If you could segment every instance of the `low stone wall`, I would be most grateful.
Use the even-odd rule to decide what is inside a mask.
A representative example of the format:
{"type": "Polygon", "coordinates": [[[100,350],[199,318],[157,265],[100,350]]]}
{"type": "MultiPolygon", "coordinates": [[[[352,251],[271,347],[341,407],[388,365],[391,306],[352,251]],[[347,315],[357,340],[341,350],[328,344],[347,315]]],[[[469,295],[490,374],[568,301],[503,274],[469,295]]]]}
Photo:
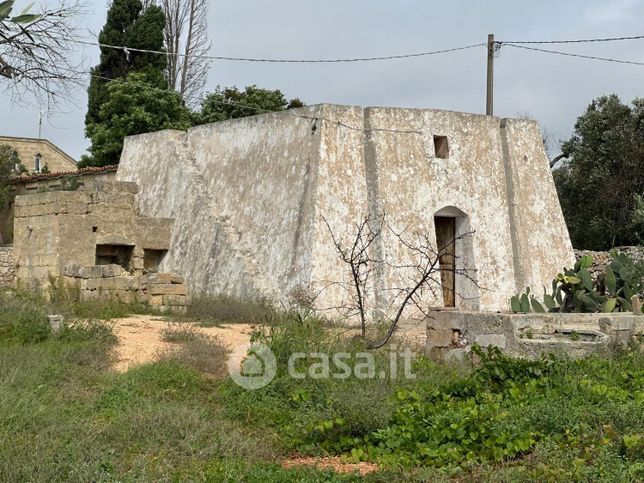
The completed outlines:
{"type": "MultiPolygon", "coordinates": [[[[575,250],[575,255],[578,260],[583,256],[590,255],[593,259],[593,264],[589,270],[593,275],[596,272],[603,272],[604,269],[611,261],[610,251],[604,251],[575,250]]],[[[644,263],[644,246],[628,246],[626,247],[618,247],[614,249],[620,252],[624,252],[632,258],[635,263],[644,263]]]]}
{"type": "Polygon", "coordinates": [[[446,360],[463,359],[471,352],[474,343],[484,348],[496,346],[509,356],[536,359],[545,353],[553,353],[567,357],[580,358],[596,354],[607,354],[620,345],[626,345],[635,338],[644,334],[644,317],[628,313],[600,314],[557,314],[553,313],[539,314],[521,314],[466,312],[446,310],[433,312],[427,320],[427,335],[426,352],[433,357],[446,360]]]}
{"type": "Polygon", "coordinates": [[[0,246],[0,287],[13,285],[15,278],[17,268],[12,245],[4,247],[0,246]]]}
{"type": "Polygon", "coordinates": [[[143,275],[133,275],[118,265],[105,265],[89,266],[71,265],[64,268],[64,278],[66,286],[71,287],[79,291],[80,300],[101,299],[114,299],[129,303],[138,302],[144,302],[162,310],[182,310],[187,305],[186,286],[184,279],[176,275],[156,273],[143,275]]]}

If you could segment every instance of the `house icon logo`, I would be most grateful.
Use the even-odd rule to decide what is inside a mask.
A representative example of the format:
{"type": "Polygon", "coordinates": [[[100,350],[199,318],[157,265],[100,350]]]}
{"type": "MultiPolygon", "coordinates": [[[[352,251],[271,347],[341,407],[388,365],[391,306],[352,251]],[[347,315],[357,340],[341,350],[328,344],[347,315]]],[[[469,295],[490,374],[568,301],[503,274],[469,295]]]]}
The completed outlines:
{"type": "Polygon", "coordinates": [[[241,387],[250,390],[256,390],[264,387],[270,383],[276,375],[277,365],[275,356],[267,345],[255,342],[239,346],[233,350],[228,360],[228,371],[233,381],[241,387]]]}

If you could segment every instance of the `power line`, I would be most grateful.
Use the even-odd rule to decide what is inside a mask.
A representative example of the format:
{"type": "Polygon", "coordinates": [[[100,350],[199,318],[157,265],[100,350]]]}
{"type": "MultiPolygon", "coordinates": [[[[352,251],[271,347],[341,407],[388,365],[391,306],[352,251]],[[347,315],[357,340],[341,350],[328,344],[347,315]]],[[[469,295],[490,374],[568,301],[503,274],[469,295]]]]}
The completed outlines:
{"type": "Polygon", "coordinates": [[[533,47],[529,47],[524,45],[519,45],[512,43],[501,43],[502,46],[507,46],[520,49],[539,52],[559,55],[586,59],[603,61],[622,64],[644,66],[644,62],[633,61],[588,55],[545,49],[533,47]]]}
{"type": "Polygon", "coordinates": [[[586,43],[592,43],[607,42],[620,41],[635,40],[644,39],[644,35],[639,35],[635,36],[624,36],[620,37],[598,38],[583,39],[565,40],[557,40],[535,41],[503,41],[499,43],[512,44],[563,44],[586,43]]]}
{"type": "MultiPolygon", "coordinates": [[[[224,56],[202,55],[195,55],[191,57],[215,61],[231,61],[244,62],[267,63],[308,63],[312,64],[327,63],[348,63],[392,60],[403,59],[427,56],[450,53],[485,46],[485,43],[479,43],[459,47],[430,51],[406,54],[356,58],[330,59],[285,59],[253,58],[224,56]]],[[[126,52],[135,52],[155,54],[170,56],[183,57],[187,54],[166,52],[148,49],[143,49],[92,42],[82,41],[79,40],[75,42],[85,45],[95,46],[119,50],[126,52]]]]}

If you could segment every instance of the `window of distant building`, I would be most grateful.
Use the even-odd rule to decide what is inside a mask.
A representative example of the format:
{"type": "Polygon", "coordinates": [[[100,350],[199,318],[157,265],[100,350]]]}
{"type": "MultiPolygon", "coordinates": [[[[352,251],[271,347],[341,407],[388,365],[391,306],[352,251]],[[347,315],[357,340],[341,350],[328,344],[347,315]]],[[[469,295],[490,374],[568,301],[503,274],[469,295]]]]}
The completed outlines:
{"type": "Polygon", "coordinates": [[[41,172],[42,167],[41,162],[42,164],[42,157],[40,153],[39,153],[35,155],[35,163],[34,172],[39,173],[41,172]]]}

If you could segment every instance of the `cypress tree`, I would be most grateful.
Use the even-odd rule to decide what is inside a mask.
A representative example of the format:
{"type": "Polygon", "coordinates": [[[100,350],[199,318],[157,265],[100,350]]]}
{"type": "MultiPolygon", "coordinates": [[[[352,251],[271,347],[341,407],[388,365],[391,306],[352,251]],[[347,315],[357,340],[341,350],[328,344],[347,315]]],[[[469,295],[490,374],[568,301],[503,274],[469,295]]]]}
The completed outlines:
{"type": "MultiPolygon", "coordinates": [[[[92,140],[98,124],[105,121],[101,119],[99,114],[102,106],[109,101],[109,91],[107,87],[111,80],[125,79],[130,73],[139,72],[145,74],[144,78],[152,87],[166,89],[167,85],[164,75],[167,60],[164,55],[129,51],[107,47],[100,47],[100,61],[91,71],[92,76],[88,90],[88,108],[85,121],[86,136],[92,140]]],[[[140,0],[113,0],[107,14],[107,20],[98,38],[100,44],[158,51],[164,51],[164,39],[165,17],[161,8],[153,4],[144,9],[140,0]]],[[[119,159],[94,159],[90,157],[80,161],[83,166],[117,163],[119,159]]]]}

